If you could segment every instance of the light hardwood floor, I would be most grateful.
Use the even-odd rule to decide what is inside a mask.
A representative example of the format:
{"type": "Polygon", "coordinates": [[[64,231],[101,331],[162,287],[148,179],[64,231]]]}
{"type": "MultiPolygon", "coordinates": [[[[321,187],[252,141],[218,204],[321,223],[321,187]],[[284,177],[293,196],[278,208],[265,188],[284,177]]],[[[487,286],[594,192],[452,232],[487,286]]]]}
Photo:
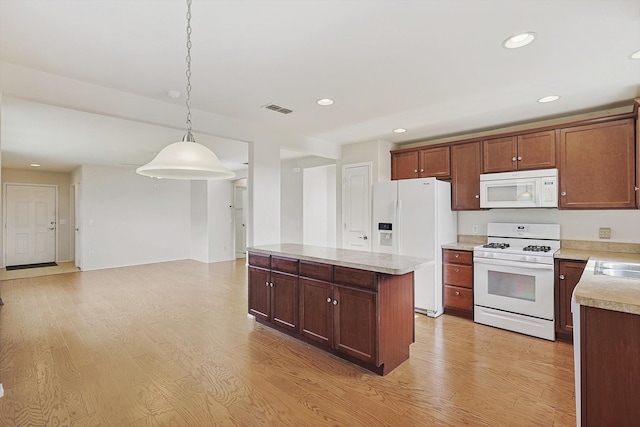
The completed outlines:
{"type": "Polygon", "coordinates": [[[572,347],[495,329],[447,315],[434,319],[423,316],[416,317],[416,341],[411,347],[411,358],[383,378],[248,319],[245,260],[210,264],[185,261],[3,281],[1,285],[5,305],[0,308],[0,379],[6,394],[0,401],[0,425],[7,426],[358,426],[575,426],[572,347]]]}

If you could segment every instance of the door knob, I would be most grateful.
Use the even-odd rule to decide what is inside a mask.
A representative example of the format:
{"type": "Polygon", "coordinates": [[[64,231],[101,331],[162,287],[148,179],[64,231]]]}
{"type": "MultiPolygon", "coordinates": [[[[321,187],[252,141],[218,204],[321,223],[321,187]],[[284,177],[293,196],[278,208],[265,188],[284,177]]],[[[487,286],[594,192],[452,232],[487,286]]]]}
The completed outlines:
{"type": "Polygon", "coordinates": [[[56,227],[51,227],[47,229],[51,231],[56,229],[54,228],[56,227]]]}
{"type": "Polygon", "coordinates": [[[368,240],[368,238],[365,234],[364,236],[360,236],[358,237],[359,239],[368,240]]]}

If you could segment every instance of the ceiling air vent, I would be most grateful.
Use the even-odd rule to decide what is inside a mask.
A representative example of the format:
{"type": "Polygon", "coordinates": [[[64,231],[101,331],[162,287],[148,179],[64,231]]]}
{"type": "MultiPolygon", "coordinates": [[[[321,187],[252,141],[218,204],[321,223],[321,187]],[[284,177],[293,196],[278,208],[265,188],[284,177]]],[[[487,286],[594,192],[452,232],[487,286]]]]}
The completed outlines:
{"type": "Polygon", "coordinates": [[[292,113],[292,110],[288,109],[272,103],[265,105],[264,108],[274,111],[284,114],[288,114],[292,113]]]}

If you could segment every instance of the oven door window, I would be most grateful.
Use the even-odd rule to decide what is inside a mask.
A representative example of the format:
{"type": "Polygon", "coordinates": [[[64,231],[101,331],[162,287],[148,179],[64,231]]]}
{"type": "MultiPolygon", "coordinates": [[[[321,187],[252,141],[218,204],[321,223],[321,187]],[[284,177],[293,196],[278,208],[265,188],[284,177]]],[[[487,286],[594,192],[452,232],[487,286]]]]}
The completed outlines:
{"type": "Polygon", "coordinates": [[[493,295],[518,299],[528,301],[535,302],[536,296],[536,280],[535,276],[516,274],[498,271],[488,271],[488,294],[493,295]]]}

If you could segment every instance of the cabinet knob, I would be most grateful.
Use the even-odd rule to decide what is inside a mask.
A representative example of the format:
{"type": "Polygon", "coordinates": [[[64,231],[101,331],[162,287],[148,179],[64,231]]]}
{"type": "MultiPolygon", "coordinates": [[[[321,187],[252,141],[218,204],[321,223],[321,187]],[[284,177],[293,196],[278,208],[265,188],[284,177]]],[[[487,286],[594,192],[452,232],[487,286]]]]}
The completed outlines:
{"type": "Polygon", "coordinates": [[[480,196],[479,195],[475,195],[475,198],[478,199],[479,199],[480,196]]]}
{"type": "Polygon", "coordinates": [[[640,191],[640,187],[635,187],[634,190],[636,191],[640,191]]]}
{"type": "Polygon", "coordinates": [[[460,295],[460,292],[459,291],[455,291],[455,295],[458,296],[460,295]]]}
{"type": "Polygon", "coordinates": [[[274,287],[274,283],[271,282],[270,285],[270,287],[274,287]]]}
{"type": "Polygon", "coordinates": [[[338,301],[334,299],[333,302],[333,304],[334,306],[338,304],[338,301]]]}
{"type": "Polygon", "coordinates": [[[516,156],[512,157],[512,161],[515,162],[516,161],[516,157],[514,157],[516,156]]]}
{"type": "Polygon", "coordinates": [[[561,192],[561,196],[566,196],[567,195],[566,191],[562,191],[564,192],[561,192]]]}
{"type": "Polygon", "coordinates": [[[332,301],[332,300],[329,296],[327,299],[328,304],[329,303],[333,302],[332,301]]]}
{"type": "Polygon", "coordinates": [[[454,270],[456,273],[460,271],[458,270],[460,269],[456,268],[454,270]]]}
{"type": "Polygon", "coordinates": [[[517,160],[520,161],[522,160],[522,157],[520,156],[518,156],[517,160]]]}
{"type": "Polygon", "coordinates": [[[424,172],[424,169],[420,169],[420,172],[424,172]]]}
{"type": "Polygon", "coordinates": [[[565,276],[561,274],[559,277],[560,280],[564,280],[565,278],[565,276]]]}
{"type": "Polygon", "coordinates": [[[459,254],[455,254],[454,256],[455,258],[459,258],[459,254]]]}
{"type": "Polygon", "coordinates": [[[414,173],[417,173],[419,171],[416,169],[415,168],[414,173]]]}
{"type": "Polygon", "coordinates": [[[266,288],[267,287],[269,287],[269,283],[267,280],[265,283],[266,288]]]}

